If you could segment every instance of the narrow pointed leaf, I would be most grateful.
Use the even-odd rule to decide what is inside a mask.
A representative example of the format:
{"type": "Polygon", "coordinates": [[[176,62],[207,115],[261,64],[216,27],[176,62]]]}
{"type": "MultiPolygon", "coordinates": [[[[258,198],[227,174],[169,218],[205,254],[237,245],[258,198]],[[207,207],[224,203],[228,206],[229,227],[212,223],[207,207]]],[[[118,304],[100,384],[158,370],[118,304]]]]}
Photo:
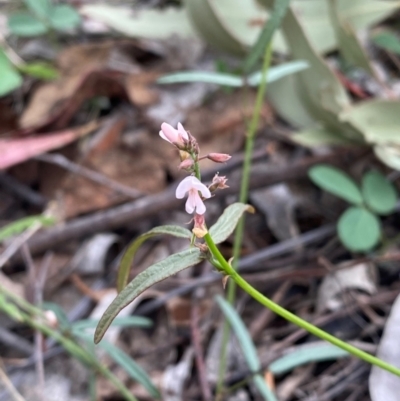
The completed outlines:
{"type": "MultiPolygon", "coordinates": [[[[151,327],[153,323],[150,319],[140,316],[129,316],[121,318],[115,318],[111,326],[126,327],[151,327]]],[[[79,331],[83,331],[87,329],[92,329],[96,327],[99,322],[99,319],[87,319],[81,320],[76,322],[72,324],[72,328],[73,332],[79,331]]]]}
{"type": "Polygon", "coordinates": [[[131,268],[132,262],[139,247],[147,240],[157,235],[164,234],[182,238],[191,238],[191,232],[185,228],[177,226],[169,225],[162,226],[156,227],[151,230],[140,236],[131,243],[125,252],[121,260],[117,280],[117,289],[120,293],[127,285],[131,268]]]}
{"type": "Polygon", "coordinates": [[[310,179],[321,188],[343,199],[352,204],[359,205],[363,203],[363,199],[360,190],[354,181],[345,173],[341,170],[335,167],[327,165],[318,165],[311,168],[308,173],[310,179]]]}
{"type": "Polygon", "coordinates": [[[267,385],[265,381],[259,373],[261,366],[256,349],[248,331],[239,315],[227,301],[220,296],[216,296],[216,300],[224,315],[232,327],[239,344],[242,349],[243,354],[252,373],[255,373],[253,380],[255,384],[266,401],[278,401],[272,390],[267,385]]]}
{"type": "Polygon", "coordinates": [[[290,2],[290,0],[275,0],[274,7],[271,14],[269,19],[265,23],[264,27],[246,59],[244,65],[244,69],[247,73],[253,68],[260,59],[265,52],[266,48],[270,43],[276,30],[278,29],[284,16],[285,16],[287,10],[290,2]]]}
{"type": "Polygon", "coordinates": [[[196,248],[191,248],[182,252],[172,255],[161,261],[151,266],[147,269],[136,276],[117,296],[108,308],[100,320],[95,333],[94,339],[95,343],[99,343],[108,328],[114,319],[122,309],[128,305],[139,295],[154,284],[167,278],[187,268],[200,262],[202,258],[200,250],[196,248]]]}
{"type": "Polygon", "coordinates": [[[397,200],[397,194],[394,185],[380,173],[376,171],[372,171],[365,174],[362,181],[362,190],[365,202],[371,210],[381,215],[386,215],[391,213],[395,208],[397,200]]]}
{"type": "Polygon", "coordinates": [[[234,203],[225,209],[222,215],[215,224],[211,227],[209,231],[210,235],[215,243],[218,244],[226,240],[229,236],[234,230],[237,224],[243,213],[247,211],[253,214],[254,210],[250,205],[239,203],[234,203]]]}

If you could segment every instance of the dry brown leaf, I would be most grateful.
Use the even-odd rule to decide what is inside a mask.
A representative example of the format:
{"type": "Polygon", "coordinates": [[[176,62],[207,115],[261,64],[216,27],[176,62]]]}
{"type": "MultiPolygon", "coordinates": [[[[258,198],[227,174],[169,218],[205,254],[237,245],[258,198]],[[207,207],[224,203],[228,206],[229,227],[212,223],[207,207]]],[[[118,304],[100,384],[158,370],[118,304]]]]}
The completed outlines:
{"type": "Polygon", "coordinates": [[[0,170],[3,170],[27,160],[33,157],[49,151],[55,149],[62,147],[93,131],[98,126],[98,122],[91,122],[83,126],[55,133],[44,134],[33,137],[16,139],[4,139],[0,140],[0,154],[2,155],[0,161],[0,170]]]}

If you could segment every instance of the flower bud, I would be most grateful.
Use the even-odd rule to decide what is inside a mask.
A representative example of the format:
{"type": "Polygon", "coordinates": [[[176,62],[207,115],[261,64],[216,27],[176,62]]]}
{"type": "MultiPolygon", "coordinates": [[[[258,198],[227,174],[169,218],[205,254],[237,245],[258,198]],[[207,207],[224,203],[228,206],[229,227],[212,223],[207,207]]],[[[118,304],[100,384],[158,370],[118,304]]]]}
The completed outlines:
{"type": "Polygon", "coordinates": [[[227,154],[219,153],[209,153],[207,156],[208,159],[213,161],[217,163],[224,163],[231,159],[231,156],[227,154]]]}
{"type": "Polygon", "coordinates": [[[205,224],[205,220],[204,215],[200,215],[196,213],[194,217],[194,226],[192,230],[193,234],[198,238],[202,238],[206,235],[208,231],[206,226],[205,224]]]}
{"type": "Polygon", "coordinates": [[[230,187],[226,185],[227,179],[225,176],[220,176],[217,174],[216,174],[213,179],[211,184],[209,187],[210,192],[214,192],[218,189],[223,189],[228,188],[230,187]]]}
{"type": "Polygon", "coordinates": [[[191,170],[194,165],[194,161],[192,159],[188,158],[180,162],[179,169],[191,170]]]}

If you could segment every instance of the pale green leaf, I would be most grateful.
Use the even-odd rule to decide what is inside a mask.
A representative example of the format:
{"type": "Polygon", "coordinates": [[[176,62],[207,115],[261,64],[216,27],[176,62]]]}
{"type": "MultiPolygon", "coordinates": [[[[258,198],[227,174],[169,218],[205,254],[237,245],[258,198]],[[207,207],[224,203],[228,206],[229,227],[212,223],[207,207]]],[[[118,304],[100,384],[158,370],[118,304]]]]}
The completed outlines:
{"type": "Polygon", "coordinates": [[[400,170],[400,147],[390,143],[386,145],[378,145],[374,146],[374,152],[377,157],[385,164],[390,167],[396,170],[400,170]]]}
{"type": "Polygon", "coordinates": [[[275,0],[274,7],[259,36],[257,40],[253,46],[244,63],[244,71],[249,72],[256,64],[264,54],[272,39],[275,32],[279,27],[285,15],[290,2],[290,0],[275,0]]]}
{"type": "Polygon", "coordinates": [[[11,33],[15,35],[25,37],[36,36],[45,34],[48,30],[47,26],[43,23],[30,14],[26,12],[18,12],[10,15],[8,19],[8,26],[11,33]]]}
{"type": "MultiPolygon", "coordinates": [[[[160,84],[189,83],[187,82],[201,82],[215,84],[232,87],[241,87],[247,84],[250,86],[257,86],[261,83],[262,72],[255,72],[248,77],[246,83],[240,76],[232,74],[216,72],[196,71],[183,71],[162,76],[156,81],[160,84]]],[[[267,78],[267,82],[272,82],[294,73],[307,69],[308,65],[305,61],[296,61],[269,68],[267,78]]]]}
{"type": "Polygon", "coordinates": [[[34,14],[40,18],[46,19],[48,16],[52,7],[51,6],[50,0],[24,0],[25,3],[30,10],[34,14]]]}
{"type": "Polygon", "coordinates": [[[99,343],[110,325],[119,312],[128,305],[139,295],[148,288],[156,283],[165,279],[185,269],[198,263],[202,260],[202,254],[198,248],[191,248],[182,252],[172,255],[161,261],[151,266],[136,276],[117,296],[108,308],[100,320],[95,333],[94,339],[95,343],[99,343]]]}
{"type": "Polygon", "coordinates": [[[363,199],[360,191],[356,183],[347,174],[335,167],[327,165],[318,165],[311,168],[308,173],[310,179],[321,188],[347,201],[347,202],[357,205],[363,204],[363,199]]]}
{"type": "Polygon", "coordinates": [[[61,31],[65,31],[70,30],[76,28],[80,24],[81,20],[79,15],[75,9],[65,3],[64,5],[59,5],[52,7],[49,16],[49,21],[53,28],[61,31]]]}
{"type": "Polygon", "coordinates": [[[23,81],[22,78],[18,72],[10,62],[4,51],[0,48],[0,97],[1,97],[11,92],[21,86],[23,81]]]}
{"type": "Polygon", "coordinates": [[[254,373],[253,380],[255,384],[266,401],[277,401],[277,399],[273,392],[267,385],[265,381],[259,373],[261,366],[260,362],[258,358],[257,351],[252,341],[251,337],[242,320],[233,307],[224,299],[220,296],[216,296],[216,300],[224,315],[232,327],[247,363],[252,373],[254,373]]]}
{"type": "Polygon", "coordinates": [[[380,235],[380,223],[377,217],[369,211],[360,207],[351,207],[343,213],[338,222],[338,234],[341,241],[345,247],[354,252],[365,252],[370,250],[379,243],[380,235]]]}
{"type": "Polygon", "coordinates": [[[168,225],[156,227],[138,237],[138,238],[131,242],[127,249],[122,257],[121,262],[119,268],[117,280],[117,288],[118,292],[122,291],[126,286],[128,281],[132,263],[136,253],[140,246],[147,240],[157,235],[170,235],[175,237],[191,239],[191,233],[188,229],[178,226],[168,225]]]}
{"type": "Polygon", "coordinates": [[[380,31],[371,37],[374,44],[383,49],[399,55],[400,55],[400,41],[399,37],[395,34],[389,31],[380,31]]]}
{"type": "Polygon", "coordinates": [[[364,174],[362,181],[362,191],[364,199],[366,203],[372,211],[381,215],[387,215],[394,211],[397,201],[397,193],[393,184],[382,174],[376,171],[372,171],[364,174]]]}
{"type": "Polygon", "coordinates": [[[375,144],[385,145],[389,142],[396,144],[400,144],[400,101],[394,100],[374,99],[358,103],[342,112],[340,116],[342,120],[350,123],[364,135],[367,142],[375,144]]]}
{"type": "Polygon", "coordinates": [[[0,231],[0,243],[6,239],[19,234],[28,229],[34,225],[38,223],[44,226],[52,226],[55,222],[55,218],[41,215],[36,216],[31,216],[20,219],[1,228],[0,231]]]}
{"type": "MultiPolygon", "coordinates": [[[[143,328],[143,327],[147,328],[152,326],[152,322],[150,319],[140,316],[129,316],[121,318],[115,318],[110,327],[139,327],[143,328]]],[[[82,331],[88,329],[93,329],[98,325],[99,321],[98,319],[87,319],[74,322],[71,327],[73,331],[82,331]]]]}
{"type": "Polygon", "coordinates": [[[132,10],[128,8],[101,4],[94,4],[92,5],[86,5],[80,8],[81,15],[86,16],[100,22],[102,22],[111,28],[127,36],[154,39],[164,39],[174,35],[188,39],[197,37],[197,34],[193,28],[188,17],[186,10],[182,8],[154,9],[132,10]]]}
{"type": "Polygon", "coordinates": [[[298,143],[304,146],[313,147],[326,145],[347,146],[354,145],[355,142],[341,136],[339,133],[330,131],[322,127],[312,128],[303,130],[290,137],[298,143]]]}
{"type": "Polygon", "coordinates": [[[226,208],[223,213],[215,224],[209,229],[209,233],[213,240],[216,245],[226,240],[231,234],[234,230],[239,220],[246,211],[250,212],[254,212],[254,209],[249,205],[244,204],[240,203],[234,203],[226,208]]]}
{"type": "Polygon", "coordinates": [[[285,374],[302,365],[314,362],[319,362],[339,359],[340,358],[348,357],[350,353],[328,343],[321,343],[319,342],[315,344],[309,344],[298,347],[293,351],[276,360],[269,365],[268,370],[275,375],[280,375],[285,374]]]}

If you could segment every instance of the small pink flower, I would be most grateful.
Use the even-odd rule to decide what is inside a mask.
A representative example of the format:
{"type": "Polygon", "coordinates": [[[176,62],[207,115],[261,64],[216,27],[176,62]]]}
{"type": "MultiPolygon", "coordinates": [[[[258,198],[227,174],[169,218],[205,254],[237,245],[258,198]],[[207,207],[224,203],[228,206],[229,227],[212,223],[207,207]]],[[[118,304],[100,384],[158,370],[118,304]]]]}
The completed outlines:
{"type": "Polygon", "coordinates": [[[196,213],[200,215],[204,214],[206,210],[204,203],[199,194],[199,191],[204,198],[210,198],[211,194],[208,188],[203,184],[194,176],[188,176],[181,181],[176,190],[176,197],[179,199],[183,199],[188,192],[188,198],[186,202],[185,208],[187,213],[192,214],[196,209],[196,213]]]}
{"type": "Polygon", "coordinates": [[[178,129],[174,129],[172,126],[167,123],[164,122],[161,126],[161,130],[159,133],[160,137],[169,142],[180,146],[184,146],[184,142],[189,140],[189,136],[188,134],[183,127],[181,123],[178,123],[178,129]]]}

